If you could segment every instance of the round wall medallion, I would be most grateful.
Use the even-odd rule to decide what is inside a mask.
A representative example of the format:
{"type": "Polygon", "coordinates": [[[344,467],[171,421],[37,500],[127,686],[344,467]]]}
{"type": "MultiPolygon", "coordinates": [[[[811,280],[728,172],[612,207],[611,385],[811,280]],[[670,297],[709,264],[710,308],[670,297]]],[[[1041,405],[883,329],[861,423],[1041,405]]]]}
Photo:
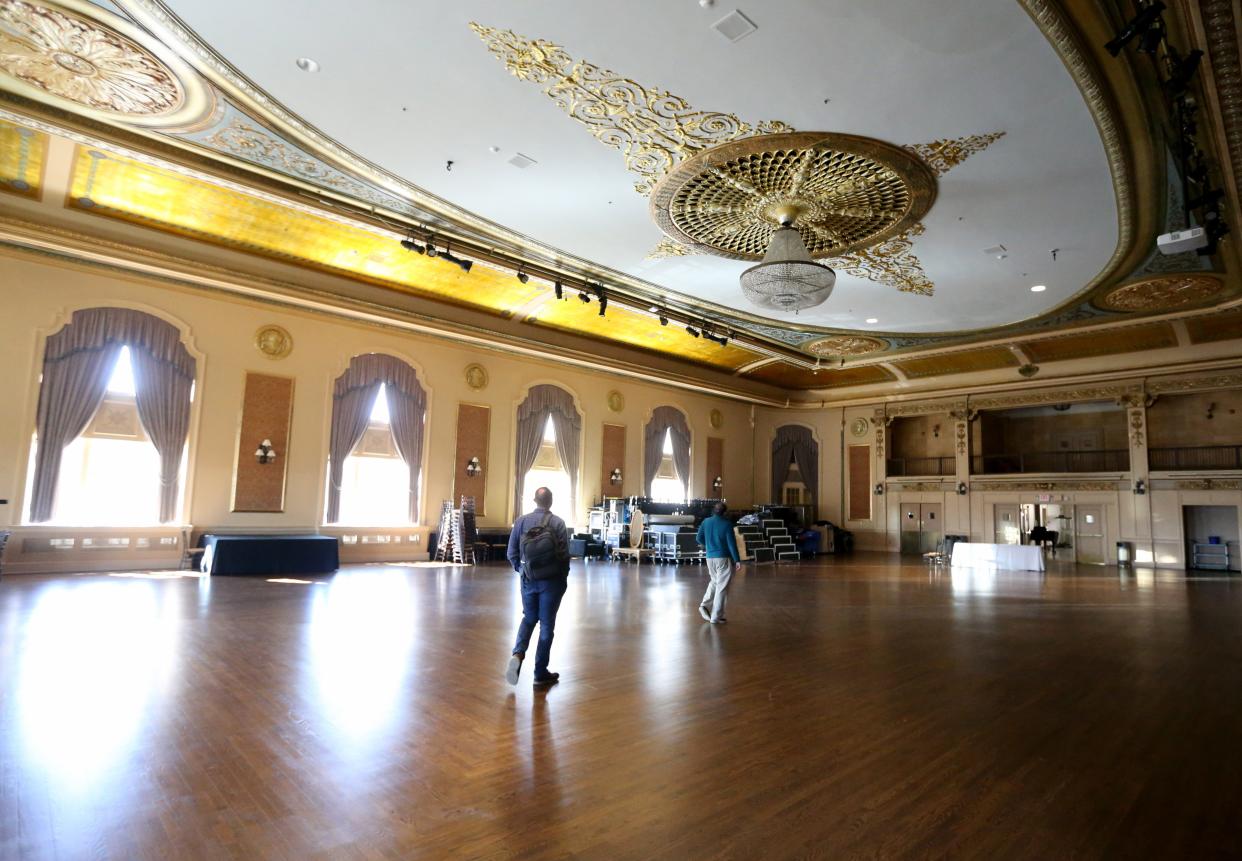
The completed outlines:
{"type": "Polygon", "coordinates": [[[804,344],[803,348],[814,355],[835,357],[844,356],[858,356],[878,351],[887,348],[887,342],[874,338],[858,336],[832,336],[804,344]]]}
{"type": "Polygon", "coordinates": [[[862,437],[868,432],[870,425],[868,420],[863,417],[859,417],[852,422],[850,428],[852,434],[856,437],[862,437]]]}
{"type": "Polygon", "coordinates": [[[718,429],[722,427],[724,422],[724,417],[720,410],[716,409],[712,409],[709,415],[710,426],[715,429],[718,429]]]}
{"type": "Polygon", "coordinates": [[[665,234],[701,252],[739,260],[761,260],[783,216],[796,211],[796,225],[812,258],[832,257],[877,243],[914,226],[935,200],[937,184],[932,170],[908,150],[875,139],[825,132],[762,134],[722,144],[681,162],[656,185],[650,200],[650,212],[665,234]]]}
{"type": "Polygon", "coordinates": [[[613,390],[607,394],[607,402],[609,409],[613,412],[620,412],[624,409],[625,403],[625,398],[619,391],[613,390]]]}
{"type": "Polygon", "coordinates": [[[1147,279],[1117,288],[1105,296],[1099,303],[1104,307],[1120,311],[1152,311],[1171,310],[1203,302],[1217,295],[1223,288],[1222,282],[1214,276],[1201,274],[1184,274],[1147,279]]]}
{"type": "Polygon", "coordinates": [[[465,370],[465,380],[468,386],[474,390],[482,390],[488,385],[489,379],[486,369],[482,366],[478,364],[469,364],[465,370]]]}
{"type": "Polygon", "coordinates": [[[257,330],[255,334],[255,347],[270,359],[282,359],[290,354],[293,348],[293,340],[289,332],[282,327],[275,325],[267,325],[257,330]]]}
{"type": "Polygon", "coordinates": [[[196,121],[210,112],[213,101],[209,90],[196,73],[172,51],[125,20],[83,0],[59,0],[54,4],[36,0],[0,0],[0,79],[21,95],[111,121],[120,119],[137,124],[155,126],[182,125],[196,121]]]}

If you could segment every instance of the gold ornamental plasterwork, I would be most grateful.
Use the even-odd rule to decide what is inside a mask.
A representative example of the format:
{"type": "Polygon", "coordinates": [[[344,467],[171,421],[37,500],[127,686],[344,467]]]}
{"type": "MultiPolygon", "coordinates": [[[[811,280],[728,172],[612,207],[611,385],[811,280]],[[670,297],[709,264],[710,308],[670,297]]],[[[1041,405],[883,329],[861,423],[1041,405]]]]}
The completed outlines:
{"type": "Polygon", "coordinates": [[[1130,408],[1129,413],[1130,439],[1132,447],[1138,448],[1143,446],[1145,441],[1145,417],[1146,413],[1145,409],[1139,408],[1130,408]]]}
{"type": "Polygon", "coordinates": [[[1228,373],[1167,380],[1151,380],[1146,383],[1146,391],[1151,394],[1160,394],[1210,390],[1242,387],[1242,373],[1228,373]]]}
{"type": "Polygon", "coordinates": [[[847,336],[843,335],[825,338],[804,344],[802,348],[814,355],[838,357],[863,355],[882,350],[887,347],[887,342],[880,339],[861,336],[847,336]]]}
{"type": "Polygon", "coordinates": [[[327,166],[319,160],[311,157],[275,137],[269,132],[234,115],[225,126],[204,139],[204,143],[215,149],[249,161],[269,166],[286,173],[320,182],[335,189],[357,193],[357,181],[327,166]]]}
{"type": "Polygon", "coordinates": [[[118,17],[81,0],[61,0],[55,4],[36,0],[0,0],[0,73],[10,77],[10,86],[18,93],[61,107],[84,109],[93,115],[145,125],[164,125],[188,122],[206,113],[212,103],[208,91],[189,67],[163,50],[157,52],[142,45],[140,32],[118,17]]]}
{"type": "Polygon", "coordinates": [[[913,239],[923,234],[925,227],[920,223],[916,223],[904,233],[889,238],[871,247],[859,250],[838,258],[831,258],[826,261],[833,269],[890,286],[896,287],[899,291],[928,296],[934,295],[934,285],[923,270],[921,262],[913,251],[913,239]]]}
{"type": "Polygon", "coordinates": [[[671,238],[666,236],[648,253],[645,259],[650,260],[658,260],[693,255],[695,251],[671,238]]]}
{"type": "Polygon", "coordinates": [[[898,417],[905,417],[929,415],[948,415],[955,418],[954,411],[963,411],[967,408],[965,401],[937,401],[933,402],[909,402],[893,403],[886,406],[885,411],[886,420],[890,421],[898,417]]]}
{"type": "Polygon", "coordinates": [[[874,139],[828,132],[795,132],[753,136],[715,146],[685,159],[662,178],[651,195],[650,214],[665,233],[699,251],[732,259],[761,260],[783,215],[796,212],[796,225],[812,258],[832,258],[873,244],[910,229],[928,210],[936,197],[936,175],[918,158],[902,148],[874,139]]]}
{"type": "Polygon", "coordinates": [[[1055,391],[1046,391],[1000,396],[986,396],[970,397],[969,403],[972,410],[1028,406],[1098,400],[1118,400],[1135,394],[1142,395],[1143,391],[1142,384],[1126,384],[1095,386],[1055,391]]]}
{"type": "Polygon", "coordinates": [[[1212,275],[1191,274],[1152,278],[1119,287],[1109,292],[1098,304],[1117,311],[1144,312],[1174,310],[1207,301],[1223,291],[1223,283],[1212,275]]]}
{"type": "Polygon", "coordinates": [[[977,481],[972,484],[972,490],[990,492],[1065,492],[1069,491],[1090,492],[1109,492],[1126,489],[1126,483],[1114,481],[1056,481],[1034,482],[981,482],[977,481]]]}
{"type": "Polygon", "coordinates": [[[1242,481],[1230,479],[1198,479],[1196,480],[1181,480],[1176,482],[1176,488],[1180,490],[1235,490],[1242,489],[1242,481]]]}
{"type": "Polygon", "coordinates": [[[929,143],[908,145],[905,148],[919,156],[921,160],[939,176],[943,175],[956,166],[963,162],[972,155],[982,151],[1005,135],[1004,131],[985,134],[935,140],[929,143]]]}
{"type": "Polygon", "coordinates": [[[270,324],[260,328],[255,334],[255,347],[269,359],[277,360],[285,358],[293,351],[293,339],[289,332],[281,326],[270,324]]]}
{"type": "Polygon", "coordinates": [[[893,485],[890,489],[891,491],[906,492],[947,492],[953,490],[953,486],[949,483],[941,482],[916,482],[893,485]]]}
{"type": "Polygon", "coordinates": [[[598,140],[622,152],[628,169],[640,177],[635,186],[642,195],[650,192],[656,182],[674,166],[692,154],[741,137],[790,130],[787,125],[776,120],[750,125],[733,114],[696,110],[685,99],[660,89],[647,87],[588,62],[574,59],[561,47],[545,40],[535,39],[471,22],[469,26],[516,78],[545,86],[544,92],[573,119],[586,126],[598,140]]]}

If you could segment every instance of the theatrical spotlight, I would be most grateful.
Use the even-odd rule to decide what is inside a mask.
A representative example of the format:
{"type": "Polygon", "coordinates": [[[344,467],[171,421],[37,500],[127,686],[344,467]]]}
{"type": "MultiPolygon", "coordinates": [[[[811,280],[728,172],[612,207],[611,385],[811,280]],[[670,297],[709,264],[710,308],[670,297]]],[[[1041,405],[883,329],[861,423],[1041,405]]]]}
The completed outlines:
{"type": "Polygon", "coordinates": [[[685,331],[693,337],[698,338],[700,337],[700,331],[694,328],[693,326],[687,325],[685,331]]]}
{"type": "Polygon", "coordinates": [[[407,250],[421,255],[427,253],[427,248],[415,241],[412,234],[409,235],[400,241],[401,246],[407,250]]]}
{"type": "Polygon", "coordinates": [[[1106,43],[1105,48],[1115,58],[1126,45],[1137,37],[1142,35],[1140,50],[1151,54],[1159,43],[1162,26],[1160,19],[1161,14],[1166,8],[1164,3],[1156,0],[1149,5],[1140,10],[1113,39],[1106,43]],[[1154,30],[1156,35],[1148,35],[1154,30]]]}
{"type": "Polygon", "coordinates": [[[427,257],[437,257],[439,254],[438,248],[435,244],[433,236],[428,236],[425,247],[427,257]]]}
{"type": "Polygon", "coordinates": [[[605,316],[608,302],[606,295],[601,294],[599,298],[599,309],[598,316],[603,317],[605,316]]]}
{"type": "Polygon", "coordinates": [[[590,303],[591,299],[590,295],[584,291],[580,292],[578,298],[584,303],[590,303]]]}
{"type": "Polygon", "coordinates": [[[450,250],[447,248],[439,254],[440,258],[457,266],[465,273],[469,273],[473,265],[472,261],[459,258],[451,254],[450,250]]]}
{"type": "Polygon", "coordinates": [[[563,299],[563,284],[558,280],[554,282],[554,290],[556,299],[559,300],[563,299]]]}
{"type": "Polygon", "coordinates": [[[529,275],[522,270],[520,268],[516,274],[517,280],[524,284],[529,283],[529,275]]]}
{"type": "Polygon", "coordinates": [[[661,313],[658,318],[661,326],[667,326],[669,322],[668,317],[661,313]]]}
{"type": "Polygon", "coordinates": [[[1170,71],[1168,80],[1164,84],[1170,96],[1176,97],[1184,93],[1189,89],[1190,83],[1198,69],[1203,54],[1202,50],[1196,49],[1191,51],[1184,57],[1175,57],[1173,49],[1170,47],[1169,55],[1174,56],[1170,63],[1170,71]]]}

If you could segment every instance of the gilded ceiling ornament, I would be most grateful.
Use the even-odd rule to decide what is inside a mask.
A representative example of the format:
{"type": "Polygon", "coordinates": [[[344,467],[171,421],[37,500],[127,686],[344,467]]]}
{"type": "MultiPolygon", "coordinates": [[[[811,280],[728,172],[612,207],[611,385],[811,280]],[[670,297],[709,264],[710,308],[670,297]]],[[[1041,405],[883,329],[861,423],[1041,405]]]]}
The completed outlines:
{"type": "Polygon", "coordinates": [[[830,257],[873,244],[909,229],[926,213],[935,197],[936,178],[922,161],[905,150],[879,140],[829,132],[802,132],[752,136],[719,145],[685,159],[660,181],[651,196],[650,209],[653,218],[667,235],[700,251],[734,259],[762,260],[777,227],[791,215],[812,258],[830,257]]]}
{"type": "Polygon", "coordinates": [[[1148,279],[1116,288],[1099,301],[1106,308],[1121,311],[1160,311],[1180,308],[1209,300],[1223,289],[1222,281],[1210,275],[1191,274],[1148,279]]]}
{"type": "Polygon", "coordinates": [[[649,252],[645,259],[650,260],[657,260],[691,255],[695,253],[692,249],[670,237],[666,236],[649,252]]]}
{"type": "Polygon", "coordinates": [[[470,27],[516,78],[541,85],[556,105],[585,126],[602,142],[623,152],[627,168],[641,177],[634,187],[642,194],[648,194],[660,178],[691,154],[738,138],[792,130],[785,124],[776,120],[752,125],[731,114],[696,110],[683,99],[664,90],[647,87],[582,60],[576,61],[561,47],[543,40],[526,38],[507,30],[499,30],[471,22],[470,27]]]}
{"type": "Polygon", "coordinates": [[[157,56],[121,33],[96,21],[61,8],[23,0],[0,0],[0,70],[44,94],[91,109],[132,118],[159,118],[179,112],[188,98],[178,76],[157,56]]]}
{"type": "Polygon", "coordinates": [[[625,398],[619,391],[613,390],[607,394],[607,403],[610,410],[614,412],[620,412],[624,409],[625,403],[625,398]]]}
{"type": "Polygon", "coordinates": [[[804,349],[817,356],[853,356],[862,355],[882,350],[887,347],[887,342],[874,338],[859,336],[847,336],[843,335],[825,338],[803,345],[804,349]]]}
{"type": "Polygon", "coordinates": [[[920,223],[915,223],[904,233],[889,238],[871,247],[861,249],[840,257],[828,258],[825,262],[836,270],[894,287],[900,291],[929,296],[934,294],[934,285],[926,275],[918,258],[913,252],[913,238],[923,234],[926,228],[920,223]]]}
{"type": "Polygon", "coordinates": [[[467,384],[472,390],[482,390],[488,385],[489,379],[486,369],[478,363],[467,365],[464,376],[467,384]]]}
{"type": "Polygon", "coordinates": [[[255,345],[258,350],[270,359],[282,359],[289,355],[293,348],[293,340],[289,332],[282,327],[275,325],[266,325],[255,332],[255,345]]]}
{"type": "Polygon", "coordinates": [[[1004,136],[1004,131],[975,135],[958,138],[941,139],[922,144],[908,145],[904,148],[915,154],[939,176],[943,175],[956,166],[960,164],[972,155],[985,149],[994,142],[1004,136]]]}

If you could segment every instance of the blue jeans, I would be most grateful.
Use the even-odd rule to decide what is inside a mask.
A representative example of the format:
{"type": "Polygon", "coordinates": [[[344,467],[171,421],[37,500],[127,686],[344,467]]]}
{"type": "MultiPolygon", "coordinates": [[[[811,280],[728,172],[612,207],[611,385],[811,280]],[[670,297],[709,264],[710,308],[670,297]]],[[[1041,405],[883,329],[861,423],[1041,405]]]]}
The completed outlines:
{"type": "Polygon", "coordinates": [[[537,580],[521,577],[521,590],[523,605],[523,615],[512,654],[525,654],[537,621],[540,629],[535,661],[535,679],[547,676],[550,651],[554,635],[556,615],[567,586],[567,578],[537,580]]]}

